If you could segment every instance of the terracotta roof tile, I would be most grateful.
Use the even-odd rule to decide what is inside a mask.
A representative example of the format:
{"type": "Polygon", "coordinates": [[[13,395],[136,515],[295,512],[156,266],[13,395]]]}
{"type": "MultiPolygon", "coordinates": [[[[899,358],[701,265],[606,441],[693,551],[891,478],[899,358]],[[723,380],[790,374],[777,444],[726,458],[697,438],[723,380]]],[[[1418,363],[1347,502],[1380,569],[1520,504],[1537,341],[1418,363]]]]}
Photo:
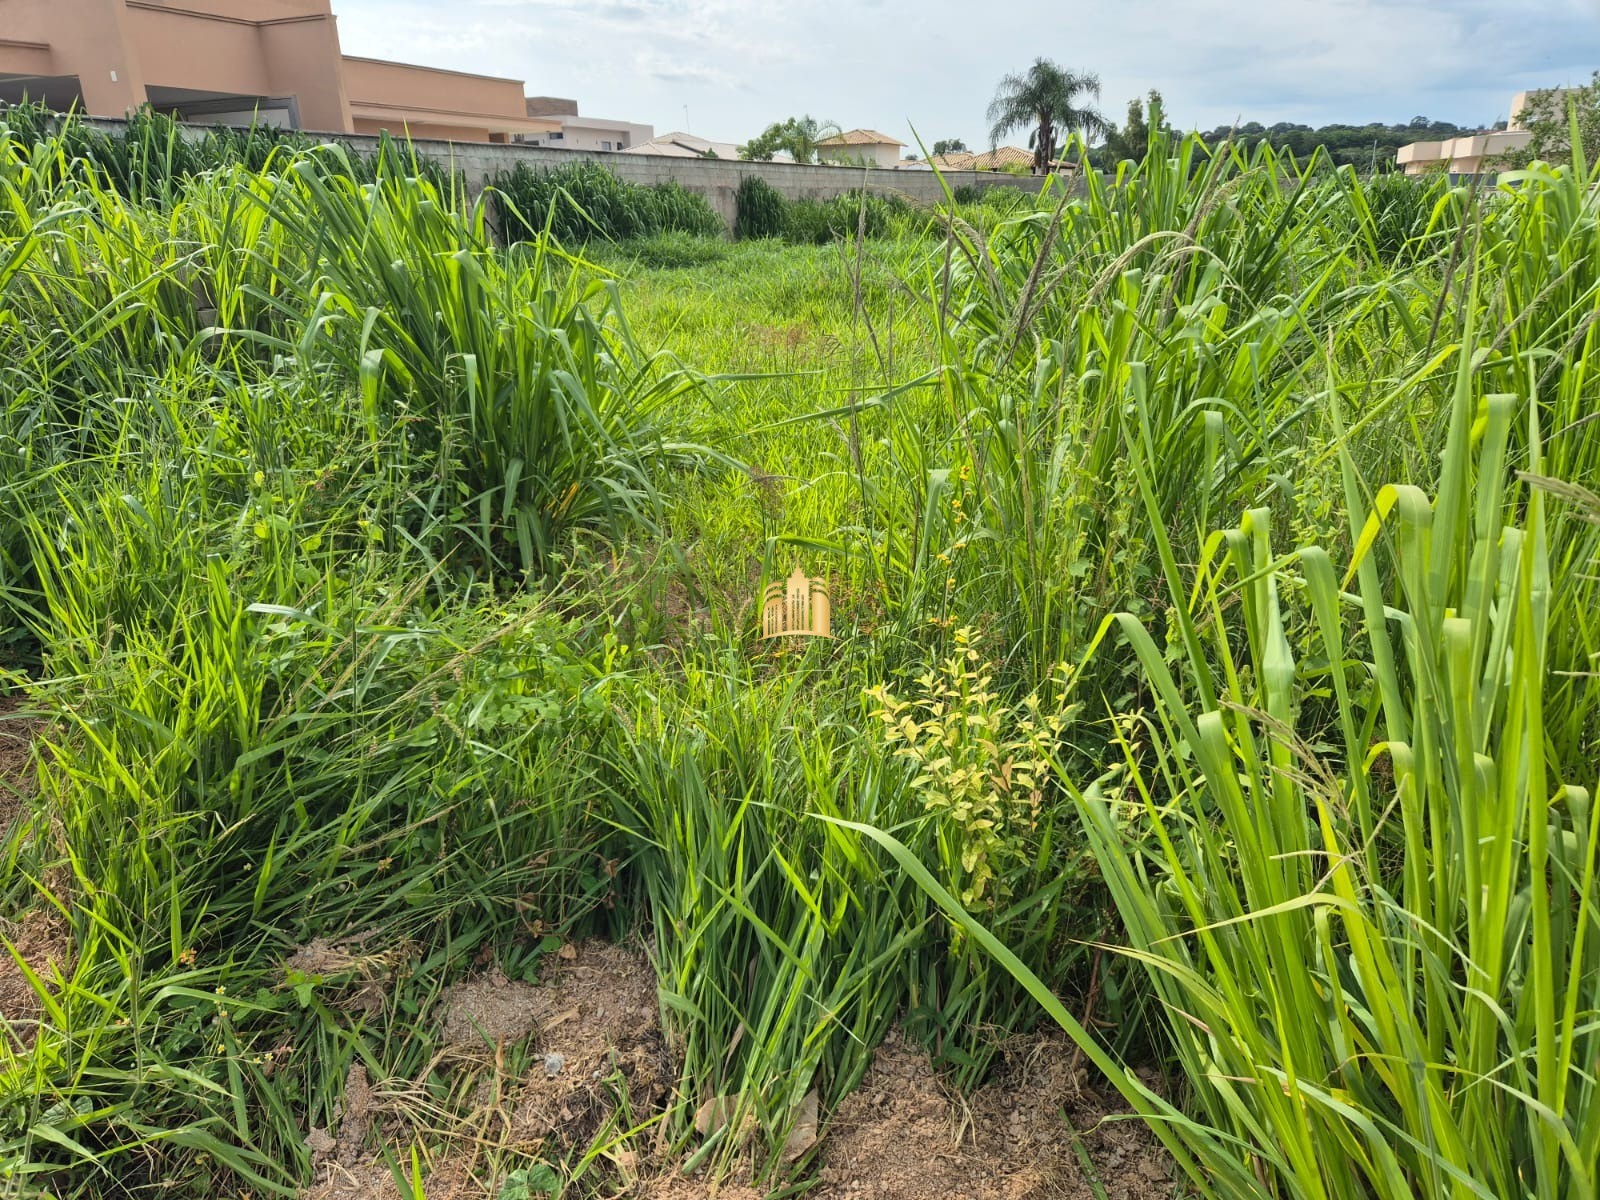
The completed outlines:
{"type": "Polygon", "coordinates": [[[819,140],[817,145],[821,147],[830,147],[856,145],[885,145],[902,146],[906,144],[877,131],[868,129],[854,129],[819,140]]]}

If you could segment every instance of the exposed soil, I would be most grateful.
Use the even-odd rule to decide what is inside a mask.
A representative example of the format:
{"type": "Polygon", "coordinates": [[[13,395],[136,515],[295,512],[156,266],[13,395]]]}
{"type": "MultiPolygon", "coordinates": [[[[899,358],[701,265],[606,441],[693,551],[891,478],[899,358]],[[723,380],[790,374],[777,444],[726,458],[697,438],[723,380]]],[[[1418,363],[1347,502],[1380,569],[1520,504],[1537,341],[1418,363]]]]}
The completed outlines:
{"type": "Polygon", "coordinates": [[[686,1179],[680,1176],[670,1176],[664,1179],[645,1185],[643,1189],[629,1194],[643,1200],[763,1200],[763,1194],[743,1184],[727,1184],[720,1186],[695,1179],[686,1179]]]}
{"type": "MultiPolygon", "coordinates": [[[[60,911],[46,904],[25,911],[17,920],[0,920],[0,931],[36,975],[48,985],[58,972],[68,978],[76,967],[76,954],[67,920],[60,911]]],[[[0,947],[0,1016],[9,1027],[11,1034],[25,1044],[31,1044],[36,1025],[44,1012],[43,1000],[10,953],[0,947]]]]}
{"type": "Polygon", "coordinates": [[[401,1200],[401,1193],[387,1167],[377,1162],[348,1166],[335,1162],[319,1168],[320,1183],[303,1194],[304,1200],[401,1200]]]}
{"type": "MultiPolygon", "coordinates": [[[[592,941],[560,950],[537,985],[515,982],[493,971],[460,981],[442,997],[439,1031],[443,1046],[432,1066],[464,1072],[468,1111],[443,1130],[418,1087],[404,1079],[372,1083],[358,1064],[347,1078],[340,1126],[311,1133],[319,1183],[304,1200],[402,1200],[390,1174],[365,1148],[373,1136],[391,1147],[444,1138],[446,1155],[425,1178],[427,1200],[491,1200],[500,1181],[490,1178],[489,1159],[509,1151],[511,1161],[560,1158],[587,1145],[609,1113],[625,1102],[634,1125],[663,1110],[676,1074],[659,1026],[656,975],[642,951],[592,941]],[[509,1056],[529,1065],[514,1075],[505,1068],[509,1056]]],[[[991,1082],[965,1099],[947,1090],[924,1051],[895,1032],[879,1049],[861,1087],[843,1102],[825,1129],[816,1200],[1165,1200],[1178,1192],[1160,1144],[1111,1092],[1096,1087],[1065,1037],[1047,1033],[1013,1040],[991,1082]]],[[[660,1153],[639,1145],[619,1153],[614,1194],[642,1200],[761,1200],[763,1193],[739,1181],[718,1184],[677,1174],[660,1153]]]]}
{"type": "Polygon", "coordinates": [[[1100,1194],[1085,1174],[1072,1141],[1075,1133],[1092,1164],[1096,1181],[1110,1200],[1167,1200],[1175,1191],[1164,1152],[1152,1134],[1138,1120],[1105,1120],[1128,1112],[1122,1104],[1093,1087],[1067,1039],[1047,1033],[1014,1041],[994,1079],[969,1098],[954,1097],[943,1087],[926,1054],[894,1033],[879,1049],[863,1084],[838,1107],[825,1138],[818,1200],[875,1197],[896,1200],[1042,1200],[1047,1197],[1092,1200],[1100,1194]]]}
{"type": "MultiPolygon", "coordinates": [[[[607,1115],[624,1099],[636,1124],[662,1108],[676,1074],[660,1029],[656,974],[640,950],[594,941],[562,948],[537,986],[511,980],[493,970],[449,987],[441,999],[440,1050],[430,1068],[446,1068],[465,1075],[473,1102],[444,1129],[425,1089],[405,1079],[372,1082],[358,1063],[345,1080],[343,1113],[336,1129],[313,1129],[307,1142],[316,1163],[316,1186],[304,1194],[306,1200],[401,1200],[391,1174],[365,1147],[374,1128],[386,1146],[406,1146],[421,1136],[455,1147],[427,1175],[424,1188],[428,1200],[481,1200],[490,1196],[486,1151],[509,1151],[521,1158],[562,1157],[569,1148],[585,1149],[607,1115]],[[505,1070],[508,1046],[527,1038],[532,1054],[527,1071],[513,1077],[505,1070]]],[[[305,948],[289,961],[300,969],[349,967],[348,951],[321,943],[305,948]]],[[[661,1193],[671,1200],[710,1195],[703,1191],[661,1193]]],[[[736,1192],[723,1191],[726,1200],[743,1200],[736,1192]]]]}
{"type": "MultiPolygon", "coordinates": [[[[70,976],[76,965],[76,954],[66,917],[52,905],[42,902],[14,917],[0,917],[0,932],[34,973],[48,985],[57,975],[70,976]]],[[[43,725],[39,720],[17,716],[24,706],[14,697],[0,697],[0,837],[4,836],[34,790],[33,742],[43,725]]],[[[10,953],[0,948],[0,1016],[10,1028],[11,1035],[25,1045],[32,1043],[36,1025],[44,1011],[43,1000],[10,953]]]]}
{"type": "Polygon", "coordinates": [[[537,985],[510,980],[496,969],[457,983],[444,992],[440,1035],[447,1045],[466,1047],[490,1047],[520,1040],[535,1031],[543,1018],[543,1006],[537,985]]]}
{"type": "Polygon", "coordinates": [[[291,986],[298,977],[338,986],[336,1006],[348,1013],[372,1016],[382,1009],[385,998],[390,994],[395,973],[407,954],[404,946],[375,951],[366,945],[379,931],[370,930],[337,938],[316,938],[292,953],[284,962],[284,983],[291,986]]]}
{"type": "Polygon", "coordinates": [[[661,1108],[677,1075],[659,1023],[658,980],[654,969],[642,951],[593,940],[572,948],[571,958],[559,957],[551,978],[532,991],[531,1005],[538,1035],[533,1045],[543,1058],[523,1083],[513,1113],[510,1132],[513,1143],[524,1144],[554,1137],[567,1145],[584,1145],[624,1091],[635,1123],[661,1108]]]}
{"type": "Polygon", "coordinates": [[[32,743],[42,723],[36,720],[18,717],[16,713],[23,707],[20,701],[10,697],[0,697],[0,835],[10,826],[25,798],[32,793],[35,781],[32,760],[32,743]]]}

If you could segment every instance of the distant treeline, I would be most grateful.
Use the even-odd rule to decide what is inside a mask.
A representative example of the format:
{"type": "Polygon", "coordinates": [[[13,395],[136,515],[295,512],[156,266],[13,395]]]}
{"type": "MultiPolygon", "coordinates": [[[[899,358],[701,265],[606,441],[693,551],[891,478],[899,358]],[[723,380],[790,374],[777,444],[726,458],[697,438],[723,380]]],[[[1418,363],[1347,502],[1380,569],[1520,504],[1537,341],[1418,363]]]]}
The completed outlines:
{"type": "Polygon", "coordinates": [[[1314,128],[1308,125],[1282,122],[1269,126],[1254,121],[1235,126],[1221,126],[1201,134],[1208,145],[1218,145],[1230,138],[1252,144],[1265,140],[1276,149],[1286,149],[1300,159],[1310,155],[1320,146],[1325,148],[1336,165],[1351,164],[1360,170],[1381,169],[1394,161],[1395,153],[1401,146],[1414,142],[1446,139],[1473,133],[1474,129],[1418,116],[1407,123],[1388,125],[1374,123],[1363,125],[1333,124],[1314,128]]]}

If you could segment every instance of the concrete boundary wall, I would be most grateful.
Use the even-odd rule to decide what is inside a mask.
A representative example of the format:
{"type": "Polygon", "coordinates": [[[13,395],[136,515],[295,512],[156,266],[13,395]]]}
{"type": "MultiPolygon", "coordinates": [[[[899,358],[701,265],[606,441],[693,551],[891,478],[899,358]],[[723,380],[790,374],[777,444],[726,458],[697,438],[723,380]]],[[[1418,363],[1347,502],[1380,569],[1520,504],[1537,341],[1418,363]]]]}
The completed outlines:
{"type": "MultiPolygon", "coordinates": [[[[745,176],[759,176],[787,199],[828,199],[859,188],[882,195],[897,195],[917,204],[931,205],[944,198],[943,188],[932,170],[869,169],[855,166],[832,166],[567,150],[511,144],[458,143],[420,140],[411,142],[419,156],[446,165],[462,174],[470,190],[479,191],[497,174],[525,164],[535,169],[551,169],[579,162],[597,162],[625,182],[650,186],[671,181],[706,198],[731,231],[736,217],[736,192],[745,176]]],[[[990,172],[944,172],[944,183],[951,189],[969,187],[983,191],[1000,187],[1037,193],[1046,182],[1039,177],[990,172]]],[[[376,150],[381,139],[372,136],[307,132],[307,136],[338,140],[365,154],[376,150]]],[[[85,123],[115,133],[125,125],[123,121],[95,118],[85,123]]],[[[1082,190],[1082,180],[1057,176],[1054,187],[1082,190]]],[[[190,125],[194,136],[203,136],[206,128],[190,125]]]]}

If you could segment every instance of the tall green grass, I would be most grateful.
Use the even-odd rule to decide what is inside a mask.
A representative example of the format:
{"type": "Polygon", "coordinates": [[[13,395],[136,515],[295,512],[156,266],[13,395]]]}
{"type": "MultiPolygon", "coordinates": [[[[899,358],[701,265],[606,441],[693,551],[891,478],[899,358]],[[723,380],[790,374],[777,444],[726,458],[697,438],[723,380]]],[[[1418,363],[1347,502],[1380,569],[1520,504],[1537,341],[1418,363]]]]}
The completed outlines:
{"type": "MultiPolygon", "coordinates": [[[[1092,467],[1140,531],[1138,561],[1162,600],[1124,580],[1125,608],[1027,656],[1083,646],[1092,663],[1130,653],[1142,686],[1099,680],[1111,746],[1098,768],[1063,758],[1069,789],[1139,965],[1157,996],[1194,1122],[1171,1126],[1206,1192],[1304,1196],[1593,1196],[1600,1141],[1594,1086],[1600,824],[1594,811],[1596,662],[1586,619],[1596,600],[1591,404],[1579,345],[1600,291],[1592,257],[1520,256],[1518,246],[1569,244],[1590,171],[1581,161],[1520,175],[1491,197],[1420,184],[1417,197],[1371,196],[1343,211],[1334,204],[1362,187],[1346,175],[1329,186],[1259,153],[1250,163],[1155,139],[1150,161],[1059,210],[1025,247],[1061,241],[1064,266],[1036,250],[1014,303],[953,307],[952,335],[965,356],[1001,355],[979,378],[1010,391],[1077,350],[1056,404],[1095,413],[1113,454],[1092,467]],[[1066,262],[1093,262],[1096,246],[1124,247],[1078,302],[1066,262]],[[1411,211],[1400,247],[1369,216],[1382,201],[1411,211]],[[1385,426],[1401,441],[1398,456],[1367,440],[1385,426]]],[[[1072,495],[1021,470],[1036,445],[1057,471],[1083,468],[1095,439],[1046,433],[985,453],[996,434],[1028,427],[954,405],[948,427],[969,441],[960,477],[997,477],[994,495],[1072,495]]],[[[998,300],[1026,264],[989,243],[986,257],[964,247],[973,288],[998,300]]],[[[1034,629],[1027,582],[1063,577],[1037,568],[988,583],[1034,629]]],[[[994,519],[979,528],[1006,555],[1034,545],[1038,523],[1004,537],[994,519]]],[[[1095,545],[1094,534],[1056,523],[1071,546],[1095,545]]],[[[929,471],[928,498],[957,472],[929,471]]],[[[1137,1080],[1112,1072],[1137,1103],[1137,1080]]]]}
{"type": "MultiPolygon", "coordinates": [[[[1048,1014],[1151,1124],[1196,1192],[1232,1196],[1592,1196],[1596,1185],[1597,865],[1596,387],[1585,364],[1600,299],[1593,167],[1539,164],[1488,189],[1382,178],[1156,133],[1148,156],[1081,191],[899,215],[850,199],[817,247],[755,238],[702,255],[662,236],[576,255],[544,228],[606,214],[545,179],[475,202],[393,145],[365,164],[336,147],[282,147],[204,162],[151,134],[131,175],[61,131],[0,129],[0,651],[48,725],[37,755],[40,786],[0,854],[6,916],[61,912],[77,952],[63,978],[34,974],[41,1015],[0,1046],[0,1154],[29,1185],[76,1197],[159,1184],[175,1194],[296,1193],[310,1178],[306,1128],[334,1124],[352,1063],[452,1113],[474,1078],[435,1056],[434,1013],[448,982],[491,965],[526,979],[561,937],[642,936],[652,948],[677,1087],[657,1112],[613,1114],[593,1145],[489,1157],[486,1172],[559,1175],[572,1196],[624,1186],[609,1160],[750,1175],[772,1191],[806,1185],[826,1150],[783,1151],[812,1093],[826,1112],[859,1081],[882,1034],[899,1021],[962,1086],[982,1079],[1000,1041],[1048,1014]],[[781,651],[754,640],[752,597],[797,561],[833,582],[837,641],[781,651]],[[355,975],[289,979],[282,959],[309,939],[356,934],[390,973],[377,1006],[354,1005],[355,975]],[[512,248],[490,235],[511,207],[538,216],[512,248]],[[1166,1067],[1164,1096],[1128,1066],[1166,1067]]],[[[437,1131],[396,1126],[390,1152],[425,1155],[437,1131]]]]}
{"type": "Polygon", "coordinates": [[[534,240],[546,232],[566,245],[580,246],[592,239],[623,240],[678,234],[717,239],[726,232],[721,219],[704,198],[672,182],[647,187],[624,182],[600,163],[583,162],[551,169],[523,165],[497,174],[491,182],[499,201],[499,216],[503,232],[509,240],[534,240]]]}

